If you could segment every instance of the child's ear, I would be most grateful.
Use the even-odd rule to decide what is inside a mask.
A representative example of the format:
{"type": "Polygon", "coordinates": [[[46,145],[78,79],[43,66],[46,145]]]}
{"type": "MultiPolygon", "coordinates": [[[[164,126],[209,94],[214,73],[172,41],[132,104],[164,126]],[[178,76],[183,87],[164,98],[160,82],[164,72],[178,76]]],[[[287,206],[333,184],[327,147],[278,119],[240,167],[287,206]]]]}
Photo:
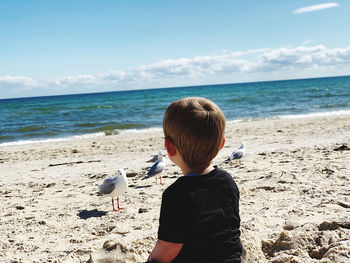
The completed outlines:
{"type": "Polygon", "coordinates": [[[165,140],[165,147],[167,151],[169,156],[174,156],[176,153],[176,147],[169,138],[166,137],[165,140]]]}
{"type": "Polygon", "coordinates": [[[220,151],[222,149],[225,143],[225,138],[223,138],[222,144],[220,148],[220,151]]]}

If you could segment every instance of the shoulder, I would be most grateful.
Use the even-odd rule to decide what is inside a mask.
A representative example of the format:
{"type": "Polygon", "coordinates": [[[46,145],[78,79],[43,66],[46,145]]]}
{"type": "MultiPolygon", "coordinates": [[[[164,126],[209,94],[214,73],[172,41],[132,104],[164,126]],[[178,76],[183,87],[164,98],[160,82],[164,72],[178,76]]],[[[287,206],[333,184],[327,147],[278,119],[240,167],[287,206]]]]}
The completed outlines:
{"type": "Polygon", "coordinates": [[[213,170],[217,175],[226,176],[231,176],[231,174],[227,171],[217,166],[213,166],[216,168],[213,170]]]}
{"type": "Polygon", "coordinates": [[[234,181],[231,174],[225,170],[220,168],[216,166],[215,165],[215,169],[211,172],[213,175],[213,179],[217,180],[234,182],[234,181]]]}
{"type": "Polygon", "coordinates": [[[234,191],[238,193],[239,191],[236,183],[231,174],[227,171],[223,169],[216,167],[215,168],[215,178],[219,184],[220,185],[225,188],[233,189],[234,191]]]}
{"type": "Polygon", "coordinates": [[[184,190],[186,187],[186,183],[183,177],[179,177],[176,181],[166,188],[162,195],[164,197],[162,198],[167,197],[174,197],[178,196],[183,195],[185,191],[184,190]]]}

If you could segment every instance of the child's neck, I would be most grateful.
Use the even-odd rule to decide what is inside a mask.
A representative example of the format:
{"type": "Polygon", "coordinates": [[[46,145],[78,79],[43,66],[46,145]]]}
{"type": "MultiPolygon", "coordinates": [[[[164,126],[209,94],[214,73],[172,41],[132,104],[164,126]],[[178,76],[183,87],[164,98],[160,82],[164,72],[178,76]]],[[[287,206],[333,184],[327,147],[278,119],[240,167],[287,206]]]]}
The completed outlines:
{"type": "Polygon", "coordinates": [[[185,176],[191,174],[199,174],[197,175],[207,174],[213,170],[215,170],[214,169],[213,165],[209,164],[203,167],[193,168],[187,167],[181,167],[181,169],[182,171],[185,176]]]}

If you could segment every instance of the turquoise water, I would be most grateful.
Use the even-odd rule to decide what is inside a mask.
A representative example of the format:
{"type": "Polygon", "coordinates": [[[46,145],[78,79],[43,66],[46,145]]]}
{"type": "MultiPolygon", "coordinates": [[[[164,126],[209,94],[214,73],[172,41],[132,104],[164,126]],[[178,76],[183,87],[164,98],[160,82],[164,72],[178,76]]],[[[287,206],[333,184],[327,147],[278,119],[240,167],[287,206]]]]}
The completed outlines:
{"type": "Polygon", "coordinates": [[[52,140],[74,136],[80,137],[101,136],[117,133],[146,129],[156,127],[161,127],[163,114],[167,106],[174,100],[189,96],[200,96],[213,100],[223,111],[228,121],[241,120],[255,120],[253,119],[313,115],[338,114],[350,114],[350,76],[345,77],[338,77],[251,83],[215,85],[144,90],[56,96],[10,99],[0,100],[0,145],[7,145],[31,142],[41,140],[52,140]]]}

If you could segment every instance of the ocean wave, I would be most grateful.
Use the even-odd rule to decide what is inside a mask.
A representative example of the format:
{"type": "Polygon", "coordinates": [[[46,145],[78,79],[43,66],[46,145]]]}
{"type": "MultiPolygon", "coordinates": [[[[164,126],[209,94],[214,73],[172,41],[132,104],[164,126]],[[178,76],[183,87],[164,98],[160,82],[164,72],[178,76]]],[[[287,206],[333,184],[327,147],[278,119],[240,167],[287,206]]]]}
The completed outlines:
{"type": "Polygon", "coordinates": [[[23,140],[14,141],[10,142],[0,143],[0,147],[3,146],[7,146],[24,145],[28,144],[45,143],[59,142],[83,139],[87,139],[91,138],[100,137],[111,135],[116,135],[120,134],[120,135],[124,134],[133,133],[154,132],[158,132],[162,131],[162,127],[151,127],[153,128],[137,129],[126,129],[122,130],[116,129],[109,133],[105,131],[103,132],[91,133],[79,135],[70,136],[57,138],[37,139],[23,140]]]}
{"type": "Polygon", "coordinates": [[[314,106],[314,108],[325,109],[340,108],[344,108],[349,106],[350,104],[350,103],[342,103],[340,104],[330,104],[320,105],[314,106]]]}
{"type": "Polygon", "coordinates": [[[333,116],[350,115],[350,110],[339,110],[337,111],[318,112],[316,112],[303,114],[287,115],[282,115],[278,116],[279,118],[284,119],[303,118],[322,117],[333,116]]]}
{"type": "Polygon", "coordinates": [[[22,140],[14,141],[10,142],[0,143],[0,147],[3,146],[7,146],[24,145],[29,144],[44,143],[48,143],[65,141],[81,139],[85,139],[98,137],[105,136],[105,133],[101,132],[97,133],[93,133],[89,134],[77,135],[65,137],[56,138],[38,139],[22,140]]]}
{"type": "Polygon", "coordinates": [[[99,123],[95,123],[88,122],[84,123],[78,123],[74,126],[81,127],[95,127],[100,125],[99,123]]]}
{"type": "Polygon", "coordinates": [[[337,111],[317,112],[302,114],[278,115],[262,117],[258,117],[254,118],[255,117],[250,117],[238,119],[228,120],[227,123],[234,123],[247,122],[258,121],[267,120],[288,119],[309,118],[317,117],[338,116],[346,115],[350,115],[350,110],[339,110],[337,111]]]}
{"type": "Polygon", "coordinates": [[[248,101],[252,101],[252,97],[246,96],[241,96],[243,97],[232,98],[225,100],[229,103],[240,103],[248,101]]]}
{"type": "Polygon", "coordinates": [[[106,136],[107,135],[113,135],[118,134],[121,132],[119,131],[126,130],[141,129],[146,128],[144,124],[138,123],[126,123],[122,124],[110,124],[106,125],[98,126],[94,128],[91,127],[90,129],[84,129],[85,132],[89,133],[104,132],[106,136]]]}
{"type": "Polygon", "coordinates": [[[0,135],[0,141],[3,140],[10,140],[16,138],[13,136],[9,136],[5,135],[5,136],[0,135]]]}
{"type": "Polygon", "coordinates": [[[87,110],[100,109],[104,109],[113,108],[113,105],[89,105],[87,106],[82,106],[78,107],[78,109],[87,110]]]}
{"type": "Polygon", "coordinates": [[[162,128],[160,127],[151,127],[153,128],[137,129],[130,129],[122,130],[118,130],[118,134],[136,133],[151,132],[157,132],[162,131],[162,128]]]}
{"type": "Polygon", "coordinates": [[[328,93],[324,93],[322,94],[308,95],[309,98],[323,98],[338,97],[349,97],[350,95],[350,94],[336,94],[328,93]]]}
{"type": "Polygon", "coordinates": [[[38,113],[43,115],[48,114],[55,113],[64,109],[64,107],[60,106],[44,106],[42,107],[33,107],[28,109],[28,111],[33,112],[36,114],[38,113]]]}
{"type": "Polygon", "coordinates": [[[13,130],[16,132],[33,132],[43,130],[47,128],[47,126],[25,126],[23,127],[18,127],[20,128],[13,130]]]}
{"type": "Polygon", "coordinates": [[[248,122],[261,121],[266,120],[281,119],[277,116],[268,116],[266,117],[254,117],[256,118],[252,117],[243,118],[239,119],[229,120],[226,122],[230,124],[234,123],[233,124],[237,123],[248,122]]]}

